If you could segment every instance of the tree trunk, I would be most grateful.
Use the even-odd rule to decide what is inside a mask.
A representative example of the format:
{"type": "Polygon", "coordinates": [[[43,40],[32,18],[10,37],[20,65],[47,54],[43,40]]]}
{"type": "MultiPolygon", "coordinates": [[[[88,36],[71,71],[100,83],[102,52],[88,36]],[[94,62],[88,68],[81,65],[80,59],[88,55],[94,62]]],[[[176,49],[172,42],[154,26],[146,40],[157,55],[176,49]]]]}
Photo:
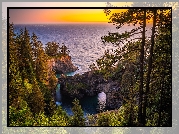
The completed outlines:
{"type": "Polygon", "coordinates": [[[142,125],[142,116],[143,118],[142,111],[142,102],[143,98],[142,100],[143,94],[143,67],[144,53],[145,39],[145,34],[146,20],[146,9],[144,9],[143,25],[142,40],[142,44],[140,54],[140,79],[139,94],[139,109],[138,113],[139,112],[138,114],[139,124],[142,125]]]}
{"type": "Polygon", "coordinates": [[[162,107],[162,103],[163,91],[163,76],[161,82],[162,80],[162,83],[159,85],[161,85],[160,98],[160,104],[159,109],[159,113],[158,126],[160,126],[161,121],[161,117],[162,107]]]}
{"type": "Polygon", "coordinates": [[[152,60],[153,54],[154,40],[156,23],[156,11],[157,11],[155,8],[153,14],[154,14],[153,21],[152,33],[151,40],[150,57],[149,55],[148,68],[147,77],[146,86],[146,90],[144,98],[144,102],[143,113],[143,123],[145,126],[146,122],[146,111],[147,103],[149,92],[150,77],[151,72],[152,68],[152,60]]]}

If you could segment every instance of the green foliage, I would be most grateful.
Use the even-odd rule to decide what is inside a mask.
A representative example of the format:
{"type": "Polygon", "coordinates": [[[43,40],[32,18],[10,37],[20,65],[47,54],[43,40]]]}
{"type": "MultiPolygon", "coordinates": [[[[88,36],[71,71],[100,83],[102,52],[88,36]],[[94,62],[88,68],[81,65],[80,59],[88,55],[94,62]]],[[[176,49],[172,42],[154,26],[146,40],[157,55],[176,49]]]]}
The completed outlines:
{"type": "Polygon", "coordinates": [[[69,125],[70,121],[69,123],[69,118],[65,111],[62,110],[61,106],[58,106],[54,113],[50,119],[50,126],[69,126],[70,124],[69,125]]]}
{"type": "Polygon", "coordinates": [[[85,83],[77,82],[75,83],[66,83],[66,87],[69,92],[73,92],[73,90],[84,90],[88,87],[87,86],[85,83]]]}
{"type": "Polygon", "coordinates": [[[63,42],[61,48],[59,44],[60,43],[52,42],[48,42],[46,45],[45,49],[45,53],[49,56],[51,57],[55,57],[58,58],[69,54],[69,50],[68,49],[64,44],[63,42]]]}
{"type": "Polygon", "coordinates": [[[59,44],[55,42],[49,42],[46,44],[45,51],[48,56],[54,57],[52,56],[57,56],[59,52],[59,44]]]}
{"type": "MultiPolygon", "coordinates": [[[[97,66],[94,64],[90,66],[92,70],[102,74],[107,78],[112,78],[112,80],[120,79],[121,87],[121,91],[120,93],[123,97],[123,106],[125,110],[122,116],[124,120],[120,120],[120,123],[125,126],[132,125],[139,126],[143,125],[150,126],[171,126],[171,59],[171,9],[130,9],[125,12],[115,13],[111,14],[110,10],[105,10],[106,15],[110,15],[109,19],[116,27],[118,29],[125,25],[131,25],[135,26],[137,23],[139,27],[135,28],[130,31],[126,31],[123,33],[114,32],[116,33],[108,33],[108,35],[102,37],[103,43],[111,43],[115,45],[119,45],[119,49],[115,50],[111,55],[108,50],[103,57],[97,60],[97,66]],[[152,35],[150,39],[145,39],[145,29],[146,23],[153,19],[157,19],[153,21],[152,35]],[[135,34],[140,34],[141,32],[142,38],[133,39],[129,38],[135,34]],[[138,116],[140,120],[137,119],[137,115],[138,116]],[[124,43],[125,40],[128,43],[124,43]],[[137,110],[134,108],[137,107],[137,110]],[[149,88],[147,87],[149,84],[149,88]]],[[[110,123],[110,118],[106,115],[102,115],[99,121],[100,125],[108,126],[110,123]]]]}
{"type": "Polygon", "coordinates": [[[71,117],[70,122],[70,126],[85,126],[85,121],[83,111],[80,105],[79,104],[79,100],[75,98],[73,102],[72,101],[73,105],[72,110],[74,115],[71,117]]]}
{"type": "Polygon", "coordinates": [[[76,96],[76,97],[80,95],[78,94],[84,94],[82,93],[86,92],[86,89],[87,91],[89,87],[86,83],[78,82],[66,82],[65,84],[65,88],[64,88],[67,93],[72,96],[76,96]]]}
{"type": "Polygon", "coordinates": [[[10,121],[9,125],[13,126],[29,126],[37,124],[40,125],[46,125],[45,123],[47,119],[46,115],[52,115],[55,109],[55,102],[54,104],[52,93],[57,83],[57,80],[54,73],[48,69],[48,56],[46,55],[41,43],[38,39],[34,32],[31,38],[27,29],[21,30],[20,34],[15,36],[13,26],[12,24],[9,24],[9,95],[10,117],[10,121]],[[34,123],[35,118],[38,114],[38,118],[44,118],[43,124],[39,122],[34,123]],[[26,117],[29,114],[30,119],[26,117]]]}
{"type": "Polygon", "coordinates": [[[34,84],[33,87],[33,92],[30,94],[29,95],[27,99],[27,102],[31,109],[32,113],[36,114],[37,112],[37,114],[44,111],[44,105],[45,107],[44,98],[42,92],[40,90],[39,86],[36,84],[34,84]]]}
{"type": "Polygon", "coordinates": [[[64,44],[63,42],[62,45],[60,48],[60,54],[64,56],[64,55],[68,55],[70,51],[68,49],[64,44]]]}
{"type": "Polygon", "coordinates": [[[88,115],[89,125],[90,126],[138,126],[137,116],[138,108],[136,105],[133,105],[131,110],[130,104],[129,106],[127,103],[123,105],[117,110],[114,110],[108,111],[94,115],[88,115]],[[132,113],[132,117],[131,119],[131,115],[132,113]],[[133,122],[130,121],[132,120],[133,122]]]}
{"type": "Polygon", "coordinates": [[[100,115],[100,116],[97,122],[98,124],[98,126],[120,126],[120,123],[117,117],[114,113],[106,113],[108,114],[104,114],[100,115]]]}
{"type": "Polygon", "coordinates": [[[96,64],[91,65],[90,68],[103,75],[105,75],[103,76],[107,79],[110,77],[112,77],[112,74],[115,70],[116,63],[122,58],[121,56],[117,55],[118,51],[119,50],[117,50],[112,53],[108,52],[110,51],[109,50],[105,51],[104,57],[103,55],[100,59],[96,60],[97,66],[94,65],[96,64]]]}
{"type": "MultiPolygon", "coordinates": [[[[112,14],[109,19],[111,23],[115,24],[117,29],[118,29],[125,25],[134,25],[139,24],[139,27],[135,28],[130,31],[122,33],[111,33],[101,38],[104,43],[109,42],[115,45],[124,44],[118,49],[111,51],[113,52],[106,51],[103,57],[102,57],[95,62],[97,63],[90,66],[91,70],[104,75],[106,79],[118,80],[121,85],[119,94],[123,99],[123,104],[121,108],[117,110],[104,112],[96,115],[92,115],[88,117],[90,126],[171,126],[172,120],[172,112],[171,107],[172,102],[171,67],[171,50],[171,30],[172,26],[171,17],[171,9],[130,9],[125,12],[117,13],[112,14]],[[156,18],[153,25],[153,34],[151,39],[145,39],[145,21],[149,21],[155,16],[156,18]],[[133,40],[130,38],[135,34],[141,33],[142,28],[142,38],[133,40]],[[127,40],[127,44],[123,42],[127,40]],[[138,112],[142,110],[142,114],[138,112]],[[140,99],[144,97],[144,100],[140,99]]],[[[9,126],[84,126],[85,122],[84,115],[78,100],[73,101],[74,106],[73,106],[72,110],[74,114],[71,118],[59,106],[56,110],[52,94],[54,92],[57,82],[54,72],[48,69],[48,59],[60,57],[68,54],[68,50],[66,46],[59,47],[59,44],[52,42],[47,43],[44,51],[42,44],[34,33],[30,38],[27,28],[23,29],[19,35],[15,35],[13,30],[13,25],[9,23],[9,97],[9,126]]],[[[86,90],[88,87],[83,83],[78,83],[74,84],[68,83],[65,85],[69,92],[73,94],[78,94],[80,90],[86,90]]],[[[109,16],[110,14],[110,10],[104,10],[109,16]]]]}
{"type": "Polygon", "coordinates": [[[48,62],[47,64],[48,57],[45,53],[45,51],[44,51],[42,46],[44,45],[39,41],[37,40],[38,38],[33,32],[31,45],[33,52],[33,57],[34,65],[35,75],[38,82],[42,83],[46,83],[48,80],[48,62]]]}
{"type": "Polygon", "coordinates": [[[35,120],[33,125],[36,126],[66,126],[70,125],[68,123],[68,117],[64,111],[63,111],[61,107],[58,107],[54,112],[52,116],[51,117],[47,117],[44,113],[45,112],[41,113],[35,115],[35,120]]]}
{"type": "Polygon", "coordinates": [[[31,126],[33,123],[33,117],[32,113],[31,113],[29,108],[26,102],[24,101],[19,97],[16,101],[17,101],[16,105],[15,106],[11,105],[13,106],[9,106],[9,126],[31,126]]]}
{"type": "Polygon", "coordinates": [[[111,78],[113,80],[119,80],[117,81],[121,82],[123,73],[124,73],[124,69],[122,65],[121,64],[117,64],[117,65],[113,72],[112,72],[110,77],[108,78],[111,78]]]}

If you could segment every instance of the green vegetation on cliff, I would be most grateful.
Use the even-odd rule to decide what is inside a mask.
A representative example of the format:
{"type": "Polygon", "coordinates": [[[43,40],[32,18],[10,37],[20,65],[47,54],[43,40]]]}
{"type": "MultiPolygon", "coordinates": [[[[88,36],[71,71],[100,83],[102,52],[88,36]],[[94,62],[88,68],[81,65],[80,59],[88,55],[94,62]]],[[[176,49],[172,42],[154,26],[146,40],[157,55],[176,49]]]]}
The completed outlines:
{"type": "MultiPolygon", "coordinates": [[[[117,80],[121,86],[121,90],[117,95],[122,96],[123,102],[122,107],[113,111],[108,111],[93,115],[88,116],[88,126],[171,126],[172,120],[172,96],[171,92],[172,88],[171,71],[172,64],[171,63],[171,30],[172,26],[171,13],[171,9],[156,9],[158,8],[149,9],[143,8],[145,9],[130,9],[125,12],[110,14],[110,10],[105,10],[105,14],[110,15],[110,22],[116,25],[117,30],[126,24],[131,25],[138,25],[140,26],[128,32],[120,33],[110,33],[106,36],[102,37],[102,41],[111,43],[119,46],[119,49],[112,51],[114,52],[106,51],[104,56],[96,61],[96,67],[94,63],[90,68],[95,71],[94,72],[102,74],[106,79],[117,80]],[[152,20],[152,31],[151,38],[147,39],[145,36],[146,24],[148,20],[152,20]],[[142,38],[135,40],[130,40],[131,36],[138,33],[142,38]],[[127,39],[129,41],[120,48],[120,44],[127,39]]],[[[61,48],[56,42],[49,42],[44,49],[42,44],[34,33],[30,36],[27,29],[21,30],[20,35],[15,35],[13,30],[13,25],[9,23],[9,49],[8,62],[9,81],[8,85],[9,97],[9,126],[85,126],[85,121],[81,107],[78,100],[74,100],[72,110],[74,115],[70,117],[60,106],[56,109],[53,96],[57,82],[54,71],[49,68],[48,61],[52,58],[57,58],[68,54],[67,48],[63,45],[61,48]]],[[[77,83],[71,86],[69,82],[65,86],[68,88],[69,92],[83,90],[87,87],[82,83],[77,83]]]]}
{"type": "MultiPolygon", "coordinates": [[[[171,58],[172,43],[171,34],[172,24],[171,13],[171,9],[162,8],[160,9],[155,8],[151,9],[144,8],[142,9],[130,9],[125,12],[111,14],[110,10],[105,10],[106,15],[110,16],[110,23],[113,23],[118,30],[125,25],[136,25],[139,27],[136,27],[130,31],[122,33],[113,33],[109,32],[107,36],[103,36],[102,39],[104,43],[111,43],[119,46],[119,49],[113,50],[112,52],[106,51],[103,57],[97,60],[97,67],[94,63],[90,68],[97,71],[96,72],[104,75],[108,79],[118,79],[121,86],[121,93],[123,100],[123,107],[127,110],[120,116],[126,117],[124,126],[172,126],[172,93],[171,95],[172,87],[172,82],[171,71],[172,67],[171,58]],[[151,19],[152,21],[151,37],[146,39],[146,25],[151,19]],[[131,39],[131,36],[136,35],[134,34],[142,35],[135,39],[131,39]],[[127,44],[123,44],[124,41],[127,41],[127,44]]],[[[109,119],[110,120],[111,113],[109,116],[102,114],[101,118],[99,117],[100,121],[100,125],[105,125],[103,126],[110,125],[109,119]],[[105,122],[109,122],[107,125],[105,122]]]]}

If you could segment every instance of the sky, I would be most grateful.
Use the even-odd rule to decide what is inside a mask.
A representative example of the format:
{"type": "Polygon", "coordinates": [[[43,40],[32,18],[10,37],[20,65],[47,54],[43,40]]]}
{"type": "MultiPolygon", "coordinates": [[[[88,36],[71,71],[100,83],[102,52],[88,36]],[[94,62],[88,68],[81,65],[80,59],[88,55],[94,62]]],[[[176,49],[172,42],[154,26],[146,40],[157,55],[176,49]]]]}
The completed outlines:
{"type": "MultiPolygon", "coordinates": [[[[60,9],[10,9],[9,12],[9,17],[10,17],[9,21],[10,23],[19,24],[34,24],[53,23],[58,23],[77,22],[107,22],[109,21],[103,10],[104,9],[62,9],[58,8],[60,9]]],[[[106,2],[57,2],[41,2],[33,3],[25,2],[17,3],[19,2],[14,3],[10,3],[6,2],[7,3],[2,3],[4,8],[5,7],[54,7],[106,7],[106,2]]],[[[127,5],[129,5],[132,3],[120,2],[111,2],[112,5],[120,7],[127,5]]],[[[115,10],[115,12],[117,12],[125,11],[124,9],[122,10],[115,10]]],[[[6,10],[3,14],[3,16],[7,16],[6,10]]]]}
{"type": "MultiPolygon", "coordinates": [[[[35,24],[52,23],[59,23],[78,22],[107,22],[109,21],[103,10],[104,9],[10,9],[9,12],[9,16],[10,18],[9,22],[12,23],[12,22],[15,24],[35,24]]],[[[125,11],[124,9],[115,9],[115,12],[120,12],[125,11]]]]}

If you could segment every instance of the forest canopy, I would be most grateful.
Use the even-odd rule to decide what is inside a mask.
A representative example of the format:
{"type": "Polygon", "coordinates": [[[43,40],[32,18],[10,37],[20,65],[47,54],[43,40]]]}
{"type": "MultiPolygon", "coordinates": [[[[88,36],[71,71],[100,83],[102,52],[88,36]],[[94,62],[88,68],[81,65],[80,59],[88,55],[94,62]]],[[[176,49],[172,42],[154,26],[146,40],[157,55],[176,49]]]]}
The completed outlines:
{"type": "Polygon", "coordinates": [[[102,112],[96,115],[92,115],[88,116],[88,124],[84,117],[82,109],[77,98],[73,102],[73,106],[72,110],[74,115],[70,116],[63,110],[61,106],[56,107],[53,96],[57,83],[57,79],[54,71],[49,69],[48,60],[55,57],[63,56],[68,54],[67,48],[63,43],[61,48],[58,43],[54,42],[47,43],[45,49],[34,32],[31,37],[27,29],[21,30],[21,34],[15,35],[13,23],[8,25],[8,42],[9,40],[8,49],[8,90],[9,94],[8,98],[9,116],[9,126],[92,126],[172,126],[172,54],[172,40],[171,31],[172,27],[171,8],[132,8],[124,12],[111,14],[110,9],[105,9],[104,12],[109,18],[109,23],[113,23],[118,30],[126,24],[139,26],[130,31],[122,33],[114,32],[109,32],[108,35],[101,37],[103,43],[111,43],[120,47],[112,52],[108,51],[92,65],[90,67],[95,73],[102,74],[106,79],[117,80],[120,84],[121,91],[118,93],[123,99],[122,106],[118,109],[102,112]],[[152,20],[151,38],[146,38],[146,26],[147,22],[152,20]],[[134,40],[130,40],[131,38],[134,34],[138,34],[139,38],[134,40]],[[121,47],[121,43],[129,38],[129,41],[121,47]]]}

